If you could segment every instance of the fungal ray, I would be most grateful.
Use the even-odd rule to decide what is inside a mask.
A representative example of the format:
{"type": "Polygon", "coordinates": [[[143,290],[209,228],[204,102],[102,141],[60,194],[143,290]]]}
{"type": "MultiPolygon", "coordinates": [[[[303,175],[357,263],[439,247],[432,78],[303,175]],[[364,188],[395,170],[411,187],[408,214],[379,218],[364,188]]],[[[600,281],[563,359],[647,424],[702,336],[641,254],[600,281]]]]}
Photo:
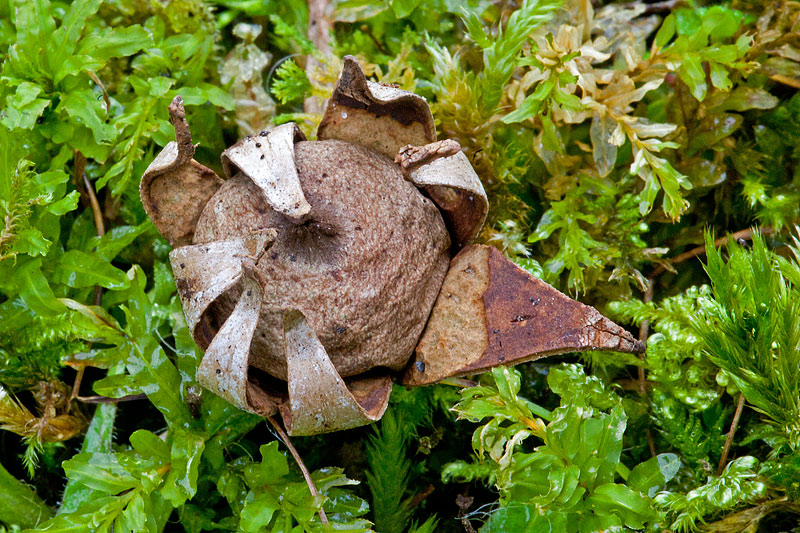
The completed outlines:
{"type": "Polygon", "coordinates": [[[298,310],[284,313],[284,328],[288,377],[289,403],[281,406],[281,411],[290,435],[310,435],[362,426],[380,419],[386,409],[391,388],[391,379],[389,375],[357,379],[352,392],[339,374],[327,354],[323,346],[303,315],[298,310]]]}

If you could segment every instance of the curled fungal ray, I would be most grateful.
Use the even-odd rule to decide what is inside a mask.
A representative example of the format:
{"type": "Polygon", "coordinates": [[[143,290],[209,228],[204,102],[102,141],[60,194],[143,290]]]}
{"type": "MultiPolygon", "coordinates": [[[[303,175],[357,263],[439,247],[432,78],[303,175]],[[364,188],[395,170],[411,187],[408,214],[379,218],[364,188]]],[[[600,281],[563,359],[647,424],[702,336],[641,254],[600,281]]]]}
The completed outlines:
{"type": "MultiPolygon", "coordinates": [[[[198,369],[197,380],[203,386],[242,409],[252,411],[247,401],[248,367],[251,341],[257,324],[261,308],[262,295],[260,285],[251,276],[246,275],[241,277],[242,287],[242,294],[234,310],[214,337],[207,349],[198,369]]],[[[267,415],[272,413],[258,413],[267,415]]]]}
{"type": "Polygon", "coordinates": [[[306,139],[295,123],[287,123],[267,132],[245,138],[222,153],[222,161],[226,174],[229,178],[239,170],[249,177],[262,192],[269,205],[275,210],[298,224],[307,221],[312,208],[303,194],[295,163],[294,152],[294,144],[306,139]]]}
{"type": "Polygon", "coordinates": [[[196,341],[204,348],[210,342],[203,338],[197,329],[203,314],[212,302],[235,285],[241,279],[243,262],[255,262],[275,238],[276,234],[275,230],[267,229],[242,238],[237,238],[176,248],[170,252],[170,259],[179,294],[187,320],[187,324],[196,341]]]}
{"type": "Polygon", "coordinates": [[[379,420],[386,409],[391,388],[391,380],[389,376],[361,380],[350,390],[333,365],[324,348],[300,311],[290,311],[284,314],[284,330],[288,371],[289,405],[280,407],[290,435],[310,435],[361,426],[379,420]]]}
{"type": "Polygon", "coordinates": [[[436,141],[434,120],[426,100],[420,96],[389,85],[368,81],[356,59],[346,55],[343,59],[343,69],[317,132],[318,140],[337,139],[365,146],[389,157],[394,157],[398,150],[405,145],[422,145],[436,141]]]}
{"type": "Polygon", "coordinates": [[[456,250],[470,243],[476,236],[482,226],[488,211],[488,202],[484,188],[468,159],[457,142],[452,140],[444,140],[421,146],[407,145],[399,151],[394,160],[399,164],[406,178],[416,186],[425,190],[438,206],[449,230],[456,250]]]}
{"type": "Polygon", "coordinates": [[[222,184],[222,180],[211,170],[192,159],[195,150],[186,120],[181,97],[177,95],[169,107],[171,121],[175,129],[177,142],[169,142],[148,167],[140,183],[140,194],[144,208],[162,235],[175,247],[191,243],[197,221],[204,206],[222,184]]]}

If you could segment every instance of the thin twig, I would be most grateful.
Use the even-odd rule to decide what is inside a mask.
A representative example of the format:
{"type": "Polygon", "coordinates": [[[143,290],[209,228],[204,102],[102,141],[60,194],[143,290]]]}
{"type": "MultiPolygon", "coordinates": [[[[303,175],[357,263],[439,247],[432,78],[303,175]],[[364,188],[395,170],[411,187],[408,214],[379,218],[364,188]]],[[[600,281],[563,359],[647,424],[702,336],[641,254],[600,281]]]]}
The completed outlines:
{"type": "Polygon", "coordinates": [[[646,8],[644,14],[660,13],[671,12],[677,7],[685,4],[684,0],[665,0],[665,1],[649,4],[645,4],[646,8]]]}
{"type": "MultiPolygon", "coordinates": [[[[753,228],[748,228],[723,237],[718,238],[713,242],[716,248],[728,242],[729,238],[736,240],[742,239],[745,240],[752,240],[753,228]]],[[[675,257],[669,260],[672,265],[681,263],[698,256],[705,254],[705,246],[703,245],[694,248],[675,257]]],[[[668,269],[663,265],[658,265],[649,276],[652,279],[658,276],[668,269]]],[[[768,235],[773,233],[775,229],[770,226],[765,226],[757,229],[761,235],[768,235]]]]}
{"type": "MultiPolygon", "coordinates": [[[[643,396],[646,394],[646,377],[644,364],[638,368],[639,393],[643,396]]],[[[652,457],[657,457],[657,452],[651,430],[648,426],[645,431],[649,449],[652,457]]],[[[644,320],[640,326],[639,339],[642,343],[646,343],[649,333],[649,320],[644,320]]],[[[643,301],[647,303],[651,302],[653,298],[654,286],[654,279],[650,277],[643,301]]],[[[639,357],[644,363],[644,353],[640,353],[639,357]]]]}
{"type": "Polygon", "coordinates": [[[434,484],[429,484],[424,490],[416,494],[409,500],[408,505],[408,509],[413,509],[425,500],[435,489],[434,484]]]}
{"type": "Polygon", "coordinates": [[[78,397],[80,385],[85,371],[85,366],[81,365],[78,370],[74,381],[70,398],[70,405],[72,401],[78,397]]]}
{"type": "Polygon", "coordinates": [[[720,460],[717,473],[718,476],[723,473],[732,444],[734,435],[738,426],[738,424],[744,405],[744,396],[740,393],[738,402],[730,428],[724,446],[720,460]]]}
{"type": "MultiPolygon", "coordinates": [[[[646,343],[649,333],[649,320],[645,320],[641,322],[638,339],[643,343],[646,343]]],[[[652,301],[654,289],[654,279],[650,278],[648,281],[647,289],[643,298],[643,302],[648,303],[652,301]]],[[[639,366],[639,390],[641,394],[645,394],[645,373],[644,366],[639,366]]],[[[644,355],[643,353],[638,356],[644,362],[644,355]]]]}
{"type": "MultiPolygon", "coordinates": [[[[615,380],[615,385],[619,386],[621,390],[626,391],[633,391],[640,392],[640,382],[638,378],[636,379],[621,379],[615,380]]],[[[650,390],[653,386],[653,382],[646,380],[645,385],[646,390],[650,390]]]]}
{"type": "MultiPolygon", "coordinates": [[[[294,458],[303,475],[311,493],[315,500],[318,498],[318,493],[310,474],[302,459],[296,449],[293,445],[288,435],[280,424],[274,417],[271,416],[266,418],[274,428],[294,458]]],[[[321,506],[319,510],[319,515],[322,524],[327,524],[328,520],[323,508],[321,506]]]]}
{"type": "Polygon", "coordinates": [[[111,104],[109,96],[107,91],[104,85],[97,75],[93,71],[88,71],[89,76],[100,88],[102,92],[106,106],[106,112],[110,113],[111,104]]]}
{"type": "Polygon", "coordinates": [[[380,53],[387,55],[390,53],[386,49],[377,39],[372,32],[368,25],[365,24],[360,27],[360,30],[366,34],[372,41],[380,53]]]}
{"type": "Polygon", "coordinates": [[[85,173],[85,169],[87,161],[85,156],[80,151],[76,149],[74,152],[74,156],[73,169],[74,167],[73,181],[77,188],[83,193],[82,188],[83,184],[82,177],[85,173]]]}
{"type": "MultiPolygon", "coordinates": [[[[92,211],[97,236],[103,236],[105,232],[104,217],[92,184],[88,178],[85,171],[87,161],[85,156],[79,150],[75,150],[74,155],[74,181],[77,186],[83,185],[83,190],[88,198],[92,211]]],[[[74,381],[70,398],[70,402],[78,397],[80,386],[84,375],[85,367],[81,366],[78,370],[74,381]]],[[[102,287],[95,285],[94,305],[100,305],[102,297],[102,287]]],[[[97,79],[98,84],[102,85],[97,79]]]]}
{"type": "MultiPolygon", "coordinates": [[[[650,4],[644,4],[645,9],[643,14],[661,13],[674,11],[676,6],[685,4],[685,0],[667,0],[650,4]]],[[[643,5],[637,2],[632,2],[625,4],[617,4],[618,7],[623,8],[634,8],[643,5]]]]}
{"type": "Polygon", "coordinates": [[[85,170],[87,161],[85,156],[79,150],[75,150],[74,157],[74,183],[80,188],[82,188],[88,198],[92,211],[97,235],[102,237],[105,233],[104,217],[91,182],[86,175],[85,170]]]}
{"type": "Polygon", "coordinates": [[[89,198],[96,228],[97,235],[102,236],[106,234],[102,210],[101,209],[92,185],[85,172],[82,177],[87,194],[89,198]]]}

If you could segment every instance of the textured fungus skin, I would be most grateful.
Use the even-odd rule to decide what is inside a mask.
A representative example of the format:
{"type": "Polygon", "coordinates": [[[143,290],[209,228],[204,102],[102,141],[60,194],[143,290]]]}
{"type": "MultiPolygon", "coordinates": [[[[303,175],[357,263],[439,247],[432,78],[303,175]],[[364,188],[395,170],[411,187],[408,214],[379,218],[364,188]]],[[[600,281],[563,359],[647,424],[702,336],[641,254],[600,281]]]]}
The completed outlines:
{"type": "Polygon", "coordinates": [[[603,348],[640,353],[644,346],[595,310],[574,301],[531,276],[490,246],[471,245],[487,214],[488,203],[481,181],[455,140],[436,141],[433,118],[423,97],[366,80],[354,57],[345,57],[343,70],[314,141],[308,143],[296,124],[285,124],[243,139],[222,153],[226,182],[193,159],[194,147],[179,95],[169,107],[176,136],[146,169],[140,188],[143,206],[159,230],[175,248],[169,255],[188,325],[205,353],[197,372],[198,383],[240,408],[269,417],[280,411],[290,435],[308,435],[354,427],[379,420],[385,410],[392,387],[391,372],[406,369],[403,384],[418,385],[567,351],[603,348]]]}
{"type": "MultiPolygon", "coordinates": [[[[227,180],[202,210],[193,239],[197,244],[245,236],[258,229],[275,228],[278,235],[273,245],[256,263],[254,272],[264,289],[261,315],[251,347],[250,364],[278,378],[287,379],[283,327],[283,311],[299,310],[309,321],[338,372],[346,378],[381,366],[400,371],[410,359],[448,269],[450,240],[438,208],[405,179],[399,167],[388,158],[365,147],[337,140],[296,143],[295,160],[304,195],[312,207],[311,220],[299,225],[271,209],[250,179],[240,174],[227,180]]],[[[233,290],[218,300],[208,311],[204,327],[198,328],[198,343],[205,349],[240,297],[233,290]]]]}

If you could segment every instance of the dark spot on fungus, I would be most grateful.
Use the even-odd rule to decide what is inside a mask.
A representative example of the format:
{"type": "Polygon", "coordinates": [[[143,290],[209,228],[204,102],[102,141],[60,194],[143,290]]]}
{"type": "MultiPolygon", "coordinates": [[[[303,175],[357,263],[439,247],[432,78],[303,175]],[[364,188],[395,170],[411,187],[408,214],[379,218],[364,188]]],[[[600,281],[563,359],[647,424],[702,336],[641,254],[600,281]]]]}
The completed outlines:
{"type": "Polygon", "coordinates": [[[415,364],[417,371],[421,373],[424,373],[425,369],[425,363],[421,361],[419,361],[415,363],[415,364]]]}

